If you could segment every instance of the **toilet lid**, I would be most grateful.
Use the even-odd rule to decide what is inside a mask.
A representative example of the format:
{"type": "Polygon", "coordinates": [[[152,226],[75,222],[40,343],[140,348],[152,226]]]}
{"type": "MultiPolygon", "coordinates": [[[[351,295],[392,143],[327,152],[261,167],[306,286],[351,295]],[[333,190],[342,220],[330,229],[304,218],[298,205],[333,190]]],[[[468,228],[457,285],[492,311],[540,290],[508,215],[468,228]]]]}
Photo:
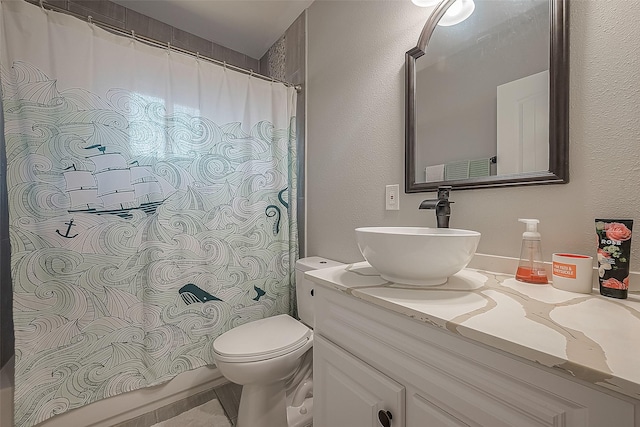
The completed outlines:
{"type": "Polygon", "coordinates": [[[225,359],[260,360],[266,359],[290,352],[302,346],[310,339],[312,332],[307,326],[287,315],[280,315],[250,322],[234,328],[218,337],[213,344],[214,352],[225,359]]]}

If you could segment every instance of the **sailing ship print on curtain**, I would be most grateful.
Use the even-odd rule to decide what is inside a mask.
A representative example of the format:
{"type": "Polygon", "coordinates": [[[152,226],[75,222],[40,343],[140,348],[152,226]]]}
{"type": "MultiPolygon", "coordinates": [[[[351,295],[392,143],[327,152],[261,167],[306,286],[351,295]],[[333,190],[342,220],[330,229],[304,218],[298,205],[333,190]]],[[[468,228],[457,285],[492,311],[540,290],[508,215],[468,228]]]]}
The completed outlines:
{"type": "Polygon", "coordinates": [[[290,311],[297,245],[296,210],[295,90],[102,31],[90,24],[22,2],[2,2],[0,12],[2,102],[5,124],[16,347],[15,372],[15,426],[26,427],[100,399],[170,380],[182,372],[213,363],[212,342],[218,335],[241,323],[290,311]]]}

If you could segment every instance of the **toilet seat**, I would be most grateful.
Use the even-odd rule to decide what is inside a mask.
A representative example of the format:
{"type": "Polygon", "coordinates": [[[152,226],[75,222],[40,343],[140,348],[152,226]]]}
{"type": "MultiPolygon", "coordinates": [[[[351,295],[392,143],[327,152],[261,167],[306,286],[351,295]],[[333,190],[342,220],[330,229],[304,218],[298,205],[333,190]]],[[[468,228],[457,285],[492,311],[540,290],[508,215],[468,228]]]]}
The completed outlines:
{"type": "Polygon", "coordinates": [[[300,322],[284,314],[247,323],[232,329],[219,336],[213,343],[213,350],[215,354],[215,359],[225,362],[236,363],[260,361],[278,357],[292,352],[308,343],[312,339],[313,331],[300,322]]]}

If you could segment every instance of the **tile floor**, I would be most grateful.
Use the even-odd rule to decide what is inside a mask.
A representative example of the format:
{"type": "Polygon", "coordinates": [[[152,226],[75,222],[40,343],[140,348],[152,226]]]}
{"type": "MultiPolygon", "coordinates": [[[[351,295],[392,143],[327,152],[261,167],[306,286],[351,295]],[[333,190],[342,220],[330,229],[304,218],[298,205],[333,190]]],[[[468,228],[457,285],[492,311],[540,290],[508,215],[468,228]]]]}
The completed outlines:
{"type": "MultiPolygon", "coordinates": [[[[226,416],[232,425],[235,425],[237,417],[242,387],[236,384],[228,383],[219,387],[196,394],[187,398],[124,422],[118,424],[112,427],[149,427],[167,420],[213,400],[217,399],[222,407],[226,416]]],[[[182,427],[188,427],[188,425],[182,424],[182,427]]],[[[220,427],[226,427],[223,423],[220,427]]],[[[219,427],[215,425],[209,427],[219,427]]]]}
{"type": "Polygon", "coordinates": [[[225,414],[224,410],[220,403],[216,398],[201,405],[191,409],[167,420],[154,425],[151,427],[232,427],[230,421],[225,414]]]}

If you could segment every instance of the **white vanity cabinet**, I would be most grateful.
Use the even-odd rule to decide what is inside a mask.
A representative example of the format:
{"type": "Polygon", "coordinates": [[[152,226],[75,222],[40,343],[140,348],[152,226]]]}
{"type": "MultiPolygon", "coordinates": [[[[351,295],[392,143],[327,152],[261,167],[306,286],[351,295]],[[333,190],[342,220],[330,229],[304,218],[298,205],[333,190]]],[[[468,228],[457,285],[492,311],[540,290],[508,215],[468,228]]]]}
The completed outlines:
{"type": "Polygon", "coordinates": [[[342,292],[318,285],[315,289],[316,317],[314,351],[314,425],[320,427],[371,427],[385,425],[386,420],[378,421],[380,411],[388,411],[392,417],[389,424],[393,427],[451,427],[456,426],[495,427],[640,427],[637,401],[585,385],[532,363],[514,357],[436,327],[366,302],[342,292]]]}

